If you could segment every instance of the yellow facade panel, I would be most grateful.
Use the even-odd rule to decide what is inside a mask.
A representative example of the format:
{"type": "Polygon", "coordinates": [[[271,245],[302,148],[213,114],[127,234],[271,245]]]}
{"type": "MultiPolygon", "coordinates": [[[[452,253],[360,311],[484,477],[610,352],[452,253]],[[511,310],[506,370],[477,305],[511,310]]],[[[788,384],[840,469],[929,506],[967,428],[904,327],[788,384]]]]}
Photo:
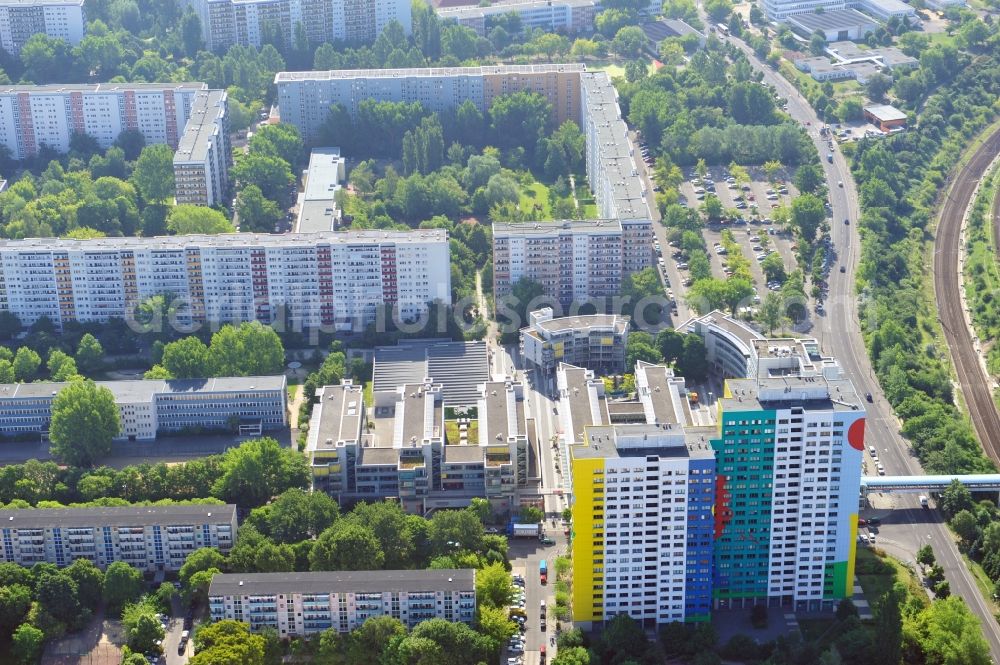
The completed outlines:
{"type": "Polygon", "coordinates": [[[573,574],[573,621],[600,621],[603,617],[603,607],[594,607],[595,584],[603,587],[603,572],[603,553],[599,564],[595,560],[595,552],[603,552],[603,522],[594,522],[595,505],[603,505],[603,480],[604,460],[599,458],[572,460],[573,469],[572,548],[573,574]]]}

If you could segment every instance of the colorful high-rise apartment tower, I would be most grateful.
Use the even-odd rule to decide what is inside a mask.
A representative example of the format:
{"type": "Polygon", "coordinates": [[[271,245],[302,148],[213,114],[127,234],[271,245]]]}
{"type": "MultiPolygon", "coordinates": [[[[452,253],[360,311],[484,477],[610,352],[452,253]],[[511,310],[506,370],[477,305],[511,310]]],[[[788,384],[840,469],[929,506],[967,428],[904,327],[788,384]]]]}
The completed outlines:
{"type": "Polygon", "coordinates": [[[865,417],[863,402],[834,359],[820,357],[815,340],[756,340],[757,374],[752,378],[728,380],[719,405],[719,435],[712,440],[716,464],[715,530],[713,594],[715,607],[746,607],[763,603],[805,610],[827,609],[852,594],[865,417]]]}
{"type": "Polygon", "coordinates": [[[639,361],[636,367],[637,401],[612,413],[598,404],[596,408],[618,424],[599,424],[592,418],[595,394],[584,385],[592,375],[563,364],[562,404],[572,412],[568,416],[583,427],[582,441],[570,447],[573,497],[573,620],[587,624],[609,620],[623,612],[650,627],[669,622],[708,620],[711,606],[711,574],[714,522],[712,511],[715,492],[715,463],[710,441],[714,429],[695,426],[683,378],[673,376],[672,369],[639,361]]]}

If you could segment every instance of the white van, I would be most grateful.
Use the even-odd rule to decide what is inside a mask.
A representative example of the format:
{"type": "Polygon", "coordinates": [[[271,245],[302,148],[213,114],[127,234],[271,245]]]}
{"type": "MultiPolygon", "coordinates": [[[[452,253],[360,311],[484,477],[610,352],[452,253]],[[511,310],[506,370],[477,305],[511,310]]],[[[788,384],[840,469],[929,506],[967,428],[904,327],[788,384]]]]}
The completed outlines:
{"type": "Polygon", "coordinates": [[[924,508],[929,508],[929,501],[927,496],[921,495],[920,494],[919,499],[920,505],[924,508]]]}

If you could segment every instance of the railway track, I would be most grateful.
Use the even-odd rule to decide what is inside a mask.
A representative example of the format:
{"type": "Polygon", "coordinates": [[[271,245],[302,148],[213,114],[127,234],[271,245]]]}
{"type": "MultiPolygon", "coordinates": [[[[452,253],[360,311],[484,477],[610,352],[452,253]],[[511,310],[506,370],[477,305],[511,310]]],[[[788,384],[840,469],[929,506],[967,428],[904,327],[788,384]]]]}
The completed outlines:
{"type": "MultiPolygon", "coordinates": [[[[961,295],[963,281],[958,269],[962,223],[977,184],[1000,149],[1000,129],[988,137],[952,181],[941,210],[935,240],[934,267],[934,283],[939,315],[960,388],[966,402],[975,430],[986,453],[994,462],[1000,465],[1000,414],[993,400],[992,382],[983,369],[974,345],[972,329],[966,324],[961,295]]],[[[994,202],[993,219],[997,219],[1000,201],[1000,197],[994,202]]],[[[1000,229],[994,228],[995,237],[1000,237],[1000,229]]]]}

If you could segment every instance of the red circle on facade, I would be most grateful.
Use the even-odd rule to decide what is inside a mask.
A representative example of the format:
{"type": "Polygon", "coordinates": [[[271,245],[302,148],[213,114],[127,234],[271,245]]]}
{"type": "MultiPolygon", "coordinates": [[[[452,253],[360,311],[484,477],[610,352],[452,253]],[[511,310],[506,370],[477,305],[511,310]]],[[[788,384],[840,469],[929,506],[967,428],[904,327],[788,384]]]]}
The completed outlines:
{"type": "Polygon", "coordinates": [[[864,451],[865,418],[861,418],[851,424],[848,430],[847,437],[849,443],[851,447],[859,451],[864,451]]]}

